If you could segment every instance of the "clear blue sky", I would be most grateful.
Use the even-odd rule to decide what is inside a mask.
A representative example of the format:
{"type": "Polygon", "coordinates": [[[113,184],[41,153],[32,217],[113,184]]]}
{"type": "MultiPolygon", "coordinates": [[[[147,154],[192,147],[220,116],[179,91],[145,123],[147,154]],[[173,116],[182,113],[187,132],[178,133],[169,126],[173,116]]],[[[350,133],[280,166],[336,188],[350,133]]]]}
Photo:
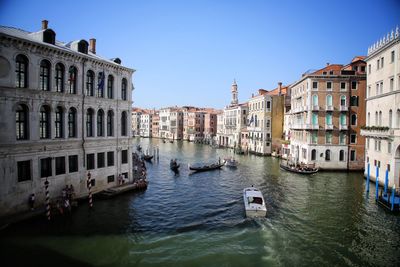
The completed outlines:
{"type": "Polygon", "coordinates": [[[244,0],[194,0],[190,1],[160,0],[104,1],[87,0],[75,1],[40,1],[0,0],[0,24],[30,31],[40,30],[42,18],[49,20],[49,27],[56,31],[57,40],[64,42],[79,39],[97,38],[97,54],[107,58],[120,57],[124,66],[135,68],[133,98],[135,107],[157,108],[175,105],[190,105],[222,108],[230,102],[230,87],[235,77],[238,84],[240,101],[245,102],[258,88],[273,89],[279,80],[286,84],[296,81],[306,70],[321,68],[328,62],[346,64],[356,55],[366,55],[368,47],[400,23],[400,0],[336,0],[332,1],[244,0]]]}

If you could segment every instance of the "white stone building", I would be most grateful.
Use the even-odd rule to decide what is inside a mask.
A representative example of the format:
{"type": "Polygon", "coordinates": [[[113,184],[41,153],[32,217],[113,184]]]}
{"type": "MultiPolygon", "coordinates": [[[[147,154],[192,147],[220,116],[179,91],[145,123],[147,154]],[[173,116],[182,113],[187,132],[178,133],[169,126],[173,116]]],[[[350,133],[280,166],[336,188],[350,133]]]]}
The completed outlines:
{"type": "Polygon", "coordinates": [[[366,111],[366,126],[361,132],[366,138],[365,151],[366,149],[365,162],[365,175],[367,175],[368,167],[368,163],[370,166],[370,176],[374,181],[376,176],[376,169],[379,168],[379,182],[384,184],[385,173],[388,169],[389,183],[391,187],[394,183],[398,189],[400,185],[400,32],[398,27],[396,30],[389,33],[368,49],[368,55],[366,59],[367,65],[367,88],[366,111]]]}
{"type": "Polygon", "coordinates": [[[9,27],[0,26],[0,124],[3,130],[0,134],[0,217],[28,210],[28,198],[33,192],[36,196],[36,206],[42,205],[45,199],[44,182],[49,181],[50,200],[59,197],[62,189],[67,185],[73,185],[77,198],[88,195],[87,176],[90,171],[92,179],[92,191],[98,191],[116,185],[118,175],[122,172],[127,178],[132,179],[131,152],[131,122],[130,118],[132,101],[131,97],[133,69],[122,66],[119,58],[111,60],[96,55],[96,39],[91,39],[90,44],[84,40],[63,43],[56,40],[56,33],[48,27],[47,21],[43,21],[41,31],[31,32],[9,27]]]}
{"type": "Polygon", "coordinates": [[[159,137],[162,138],[170,139],[175,140],[181,140],[183,137],[183,114],[182,110],[176,107],[171,107],[173,108],[163,108],[159,110],[160,121],[159,124],[159,137]]]}
{"type": "Polygon", "coordinates": [[[131,117],[131,121],[132,135],[135,136],[139,136],[140,134],[140,126],[141,116],[142,112],[141,111],[137,109],[133,109],[132,112],[131,117]]]}
{"type": "Polygon", "coordinates": [[[143,137],[152,137],[152,122],[153,114],[149,113],[142,113],[140,117],[140,123],[139,128],[140,136],[143,137]]]}

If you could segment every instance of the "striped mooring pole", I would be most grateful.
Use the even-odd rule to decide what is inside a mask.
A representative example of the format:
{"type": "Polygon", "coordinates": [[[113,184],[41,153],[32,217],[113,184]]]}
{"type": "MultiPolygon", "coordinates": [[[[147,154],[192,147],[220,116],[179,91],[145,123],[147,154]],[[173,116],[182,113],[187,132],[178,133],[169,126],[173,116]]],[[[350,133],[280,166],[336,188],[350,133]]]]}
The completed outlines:
{"type": "Polygon", "coordinates": [[[88,172],[87,177],[87,185],[89,193],[88,195],[89,203],[89,208],[93,208],[93,203],[91,189],[91,174],[92,173],[88,172]]]}
{"type": "Polygon", "coordinates": [[[49,189],[48,190],[49,184],[49,183],[46,177],[46,180],[44,184],[45,184],[45,188],[46,204],[46,214],[47,220],[49,220],[50,222],[51,217],[50,206],[49,189]]]}

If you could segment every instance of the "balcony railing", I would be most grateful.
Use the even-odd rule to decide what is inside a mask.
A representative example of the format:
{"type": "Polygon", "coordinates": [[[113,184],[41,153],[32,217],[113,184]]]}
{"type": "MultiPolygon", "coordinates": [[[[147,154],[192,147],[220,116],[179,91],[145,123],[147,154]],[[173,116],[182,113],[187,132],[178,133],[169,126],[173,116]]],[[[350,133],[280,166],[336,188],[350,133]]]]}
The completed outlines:
{"type": "Polygon", "coordinates": [[[328,130],[333,130],[333,124],[325,124],[325,129],[328,130]]]}
{"type": "Polygon", "coordinates": [[[365,127],[361,129],[361,135],[363,136],[378,137],[383,138],[387,138],[395,134],[399,134],[400,132],[400,130],[387,127],[376,127],[372,126],[374,127],[365,127]]]}
{"type": "Polygon", "coordinates": [[[348,107],[346,106],[340,106],[340,111],[348,111],[348,107]]]}
{"type": "Polygon", "coordinates": [[[312,111],[319,111],[319,106],[317,105],[312,105],[311,108],[312,111]]]}
{"type": "Polygon", "coordinates": [[[314,130],[318,130],[319,129],[319,125],[317,124],[306,124],[305,127],[305,129],[314,130]]]}
{"type": "Polygon", "coordinates": [[[334,110],[333,105],[326,105],[325,109],[327,110],[325,111],[333,111],[334,110]]]}
{"type": "Polygon", "coordinates": [[[339,130],[348,130],[348,126],[346,125],[341,125],[340,123],[339,128],[339,130]]]}

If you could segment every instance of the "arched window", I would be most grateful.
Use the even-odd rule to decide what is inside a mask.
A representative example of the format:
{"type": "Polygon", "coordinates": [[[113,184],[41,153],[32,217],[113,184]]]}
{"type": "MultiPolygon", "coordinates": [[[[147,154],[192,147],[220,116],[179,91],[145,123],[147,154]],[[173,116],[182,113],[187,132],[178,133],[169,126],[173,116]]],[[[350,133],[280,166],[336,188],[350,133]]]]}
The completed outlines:
{"type": "Polygon", "coordinates": [[[397,113],[396,116],[396,124],[397,128],[400,128],[400,109],[398,109],[396,113],[397,113]]]}
{"type": "Polygon", "coordinates": [[[122,80],[121,91],[121,96],[122,100],[127,100],[127,81],[124,77],[122,80]]]}
{"type": "Polygon", "coordinates": [[[326,97],[326,101],[327,105],[326,103],[327,106],[332,106],[332,95],[328,94],[326,97]]]}
{"type": "Polygon", "coordinates": [[[316,150],[314,149],[312,149],[311,154],[311,160],[316,160],[316,150]]]}
{"type": "Polygon", "coordinates": [[[68,77],[69,93],[72,94],[76,94],[77,82],[77,71],[76,67],[72,66],[69,69],[69,79],[68,77]]]}
{"type": "Polygon", "coordinates": [[[45,105],[40,108],[40,138],[42,139],[46,139],[50,138],[50,107],[45,105]]]}
{"type": "Polygon", "coordinates": [[[379,111],[379,126],[382,126],[382,111],[379,111]]]}
{"type": "Polygon", "coordinates": [[[39,78],[40,84],[40,89],[44,91],[50,91],[50,69],[51,65],[49,61],[45,60],[42,60],[40,64],[40,80],[39,78]]]}
{"type": "Polygon", "coordinates": [[[257,115],[255,115],[255,121],[254,119],[255,125],[256,128],[258,126],[258,122],[257,115]]]}
{"type": "Polygon", "coordinates": [[[358,96],[351,96],[350,101],[350,106],[358,106],[358,96]]]}
{"type": "Polygon", "coordinates": [[[103,98],[104,96],[104,84],[105,74],[103,72],[99,72],[98,77],[97,95],[97,97],[99,97],[103,98]]]}
{"type": "Polygon", "coordinates": [[[74,108],[70,108],[68,114],[68,136],[69,138],[73,138],[76,137],[76,109],[74,108]]]}
{"type": "Polygon", "coordinates": [[[341,95],[340,100],[340,105],[342,106],[346,106],[346,96],[345,95],[341,95]]]}
{"type": "Polygon", "coordinates": [[[107,96],[109,99],[113,99],[114,81],[114,77],[111,75],[109,75],[107,81],[107,96]]]}
{"type": "Polygon", "coordinates": [[[370,112],[368,112],[367,121],[367,126],[370,126],[370,112]]]}
{"type": "Polygon", "coordinates": [[[57,107],[55,113],[55,138],[62,138],[63,136],[63,111],[62,107],[57,107]]]}
{"type": "Polygon", "coordinates": [[[312,125],[318,125],[318,113],[317,112],[313,112],[312,115],[312,125]]]}
{"type": "Polygon", "coordinates": [[[326,161],[330,161],[331,159],[331,152],[329,149],[325,151],[325,159],[326,161]]]}
{"type": "Polygon", "coordinates": [[[87,70],[86,81],[86,95],[89,96],[94,96],[94,72],[90,70],[88,72],[87,70]]]}
{"type": "Polygon", "coordinates": [[[16,58],[16,66],[15,70],[16,74],[15,86],[18,88],[27,88],[28,86],[28,64],[29,62],[26,56],[22,55],[18,55],[16,58]]]}
{"type": "Polygon", "coordinates": [[[326,113],[326,124],[328,125],[332,125],[332,113],[326,113]]]}
{"type": "Polygon", "coordinates": [[[97,116],[97,136],[104,136],[104,112],[101,108],[99,111],[98,109],[97,116]]]}
{"type": "Polygon", "coordinates": [[[19,140],[27,140],[28,138],[28,109],[26,105],[22,104],[21,104],[17,106],[16,111],[16,139],[19,140]]]}
{"type": "Polygon", "coordinates": [[[110,109],[107,113],[107,136],[113,136],[113,119],[114,121],[113,115],[113,111],[111,110],[110,109]]]}
{"type": "Polygon", "coordinates": [[[64,65],[60,63],[58,63],[57,65],[56,63],[55,80],[55,91],[58,92],[64,92],[64,65]]]}
{"type": "Polygon", "coordinates": [[[313,105],[314,107],[318,106],[318,95],[314,94],[312,99],[313,105]]]}
{"type": "Polygon", "coordinates": [[[375,126],[376,126],[380,125],[378,123],[378,113],[376,110],[375,115],[375,126]]]}
{"type": "Polygon", "coordinates": [[[339,155],[339,161],[344,161],[345,159],[344,160],[345,153],[344,155],[344,150],[340,150],[339,155]]]}
{"type": "Polygon", "coordinates": [[[389,110],[389,121],[388,125],[391,129],[392,125],[392,110],[389,110]]]}
{"type": "Polygon", "coordinates": [[[86,114],[86,133],[87,137],[92,137],[94,136],[93,131],[93,117],[94,113],[93,109],[88,108],[86,114]]]}
{"type": "Polygon", "coordinates": [[[127,116],[125,110],[123,113],[122,111],[121,118],[121,136],[126,136],[127,134],[127,116]]]}
{"type": "MultiPolygon", "coordinates": [[[[352,114],[351,117],[351,124],[352,126],[356,126],[357,124],[357,115],[356,114],[352,114]]],[[[368,115],[369,117],[369,112],[368,115]]]]}

